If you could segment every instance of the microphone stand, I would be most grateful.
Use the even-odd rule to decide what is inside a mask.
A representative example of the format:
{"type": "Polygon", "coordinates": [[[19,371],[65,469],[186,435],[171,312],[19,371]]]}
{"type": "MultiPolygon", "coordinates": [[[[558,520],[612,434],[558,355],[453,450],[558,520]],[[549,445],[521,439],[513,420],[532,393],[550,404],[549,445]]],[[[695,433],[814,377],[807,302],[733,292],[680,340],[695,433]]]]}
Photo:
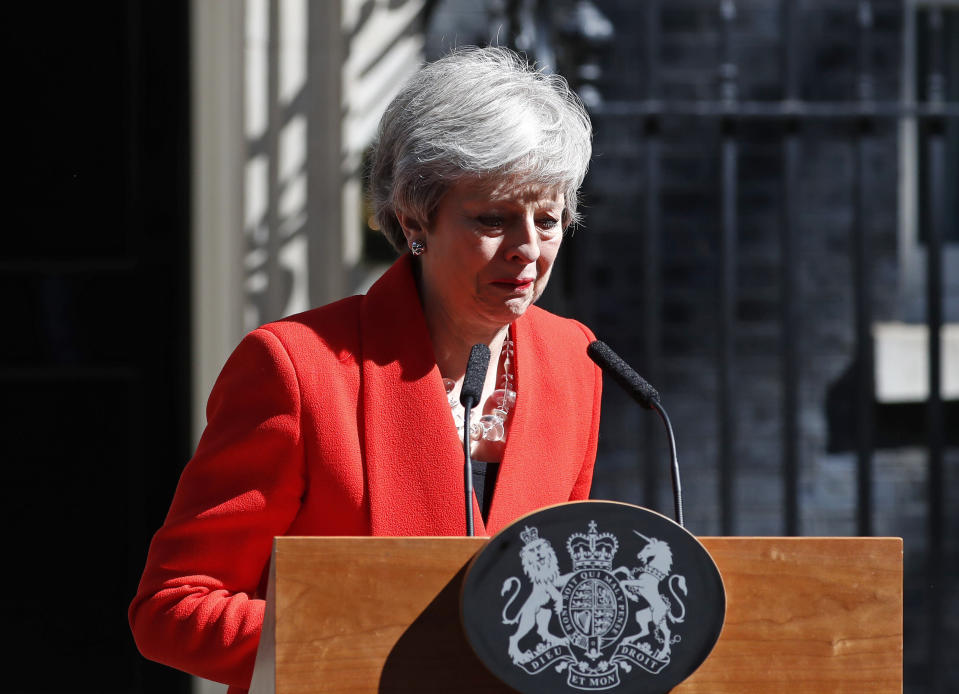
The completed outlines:
{"type": "Polygon", "coordinates": [[[677,523],[682,527],[685,527],[683,511],[681,483],[676,445],[673,429],[669,418],[665,410],[657,398],[649,400],[652,407],[660,416],[665,426],[669,445],[671,465],[671,474],[674,505],[674,512],[677,523]]]}
{"type": "Polygon", "coordinates": [[[647,409],[653,409],[659,414],[665,426],[670,452],[672,486],[676,523],[685,528],[683,513],[681,484],[674,432],[668,416],[660,401],[658,392],[602,341],[596,340],[588,345],[587,354],[604,372],[609,374],[617,383],[627,391],[638,404],[647,409]]]}
{"type": "Polygon", "coordinates": [[[474,519],[472,499],[473,499],[473,490],[470,429],[471,412],[474,406],[472,398],[468,398],[466,402],[464,416],[464,433],[463,437],[464,457],[464,476],[465,498],[467,533],[468,537],[474,537],[474,519]]]}
{"type": "Polygon", "coordinates": [[[471,410],[481,401],[484,383],[490,359],[490,350],[485,344],[477,343],[471,349],[460,394],[460,401],[464,408],[464,424],[463,435],[464,457],[464,483],[467,527],[467,536],[474,537],[473,494],[472,467],[470,446],[471,410]]]}

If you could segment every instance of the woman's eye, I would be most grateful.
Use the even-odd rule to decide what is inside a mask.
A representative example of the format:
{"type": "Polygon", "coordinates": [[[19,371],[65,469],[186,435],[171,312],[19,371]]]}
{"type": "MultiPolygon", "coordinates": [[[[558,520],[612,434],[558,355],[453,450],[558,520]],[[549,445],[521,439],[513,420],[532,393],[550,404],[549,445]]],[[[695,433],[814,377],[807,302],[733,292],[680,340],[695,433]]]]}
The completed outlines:
{"type": "Polygon", "coordinates": [[[552,230],[556,228],[559,223],[557,219],[551,218],[543,218],[537,221],[537,225],[542,229],[547,230],[552,230]]]}
{"type": "Polygon", "coordinates": [[[483,226],[493,228],[498,228],[503,226],[503,220],[501,217],[494,215],[482,215],[477,217],[477,221],[483,226]]]}

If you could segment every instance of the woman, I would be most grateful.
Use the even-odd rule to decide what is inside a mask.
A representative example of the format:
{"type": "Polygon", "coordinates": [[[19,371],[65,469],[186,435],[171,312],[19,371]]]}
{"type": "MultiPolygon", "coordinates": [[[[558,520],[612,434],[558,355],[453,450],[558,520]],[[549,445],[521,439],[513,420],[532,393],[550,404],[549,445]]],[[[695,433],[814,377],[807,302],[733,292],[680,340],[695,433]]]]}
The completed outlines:
{"type": "Polygon", "coordinates": [[[586,327],[531,306],[544,290],[565,230],[576,217],[576,196],[590,158],[590,124],[582,106],[561,78],[539,74],[505,49],[467,49],[426,66],[394,100],[382,120],[371,173],[372,192],[379,226],[403,255],[368,292],[262,327],[249,334],[228,360],[209,398],[207,428],[181,479],[165,523],[154,537],[140,587],[128,613],[138,646],[146,656],[241,690],[249,685],[263,617],[265,579],[274,535],[464,535],[460,390],[471,345],[485,343],[493,354],[481,401],[482,419],[471,433],[474,459],[487,463],[485,480],[478,477],[474,512],[477,535],[494,533],[517,517],[545,505],[588,497],[597,439],[602,376],[584,352],[593,337],[586,327]]]}

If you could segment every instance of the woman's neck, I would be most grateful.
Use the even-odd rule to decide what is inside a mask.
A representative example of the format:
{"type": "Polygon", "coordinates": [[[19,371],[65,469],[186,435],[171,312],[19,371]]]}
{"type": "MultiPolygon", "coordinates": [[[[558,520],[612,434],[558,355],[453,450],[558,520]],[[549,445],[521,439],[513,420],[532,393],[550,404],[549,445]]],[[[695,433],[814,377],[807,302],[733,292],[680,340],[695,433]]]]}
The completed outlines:
{"type": "MultiPolygon", "coordinates": [[[[489,347],[491,355],[474,421],[499,406],[491,397],[498,388],[507,387],[499,382],[499,368],[502,361],[504,343],[509,335],[509,325],[495,326],[483,325],[478,322],[464,321],[462,316],[453,316],[440,301],[430,301],[421,288],[421,298],[426,322],[438,368],[442,377],[453,383],[445,383],[451,405],[453,422],[462,426],[465,416],[459,398],[471,349],[475,344],[482,343],[489,347]]],[[[472,453],[479,460],[490,462],[501,462],[505,448],[505,439],[487,440],[485,436],[471,442],[472,453]]],[[[505,434],[507,423],[504,418],[501,422],[501,432],[505,434]]]]}
{"type": "Polygon", "coordinates": [[[423,290],[421,277],[417,276],[424,315],[437,364],[443,377],[450,378],[458,382],[463,378],[471,347],[479,343],[487,345],[492,355],[491,364],[495,364],[508,333],[508,324],[500,325],[491,325],[480,320],[472,320],[461,315],[455,315],[449,311],[441,299],[423,290]]]}
{"type": "Polygon", "coordinates": [[[435,311],[426,313],[426,321],[438,367],[443,376],[458,381],[462,380],[472,346],[479,343],[487,345],[492,356],[491,366],[497,363],[504,341],[508,333],[508,325],[492,328],[481,328],[465,325],[440,312],[435,311]]]}

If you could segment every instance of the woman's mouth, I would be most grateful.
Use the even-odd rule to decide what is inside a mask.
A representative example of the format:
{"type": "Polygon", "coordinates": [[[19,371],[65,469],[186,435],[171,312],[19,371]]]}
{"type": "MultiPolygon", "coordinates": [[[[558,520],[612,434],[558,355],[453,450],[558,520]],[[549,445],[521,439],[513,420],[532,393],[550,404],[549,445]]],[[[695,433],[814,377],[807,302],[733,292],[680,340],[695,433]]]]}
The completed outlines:
{"type": "Polygon", "coordinates": [[[495,286],[497,286],[510,291],[524,291],[532,287],[535,281],[535,278],[498,278],[491,283],[495,286]]]}

